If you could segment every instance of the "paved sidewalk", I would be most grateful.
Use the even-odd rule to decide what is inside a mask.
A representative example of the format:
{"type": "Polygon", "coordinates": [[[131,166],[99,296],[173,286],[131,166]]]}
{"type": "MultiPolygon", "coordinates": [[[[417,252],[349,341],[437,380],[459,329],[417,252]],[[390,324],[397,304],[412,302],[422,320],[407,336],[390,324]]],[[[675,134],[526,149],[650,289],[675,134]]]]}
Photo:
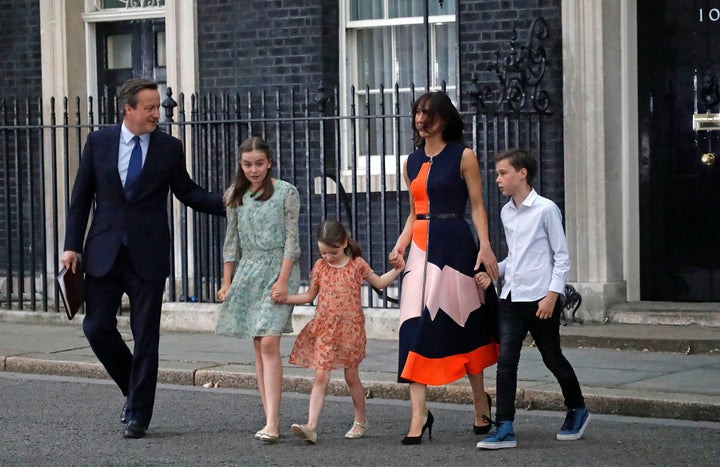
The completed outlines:
{"type": "MultiPolygon", "coordinates": [[[[598,413],[711,421],[720,421],[720,329],[689,326],[629,325],[586,325],[570,325],[561,329],[565,354],[576,370],[589,408],[598,413]],[[675,352],[628,350],[634,348],[644,348],[645,343],[649,348],[666,347],[680,350],[675,352]],[[706,352],[685,354],[688,347],[691,353],[696,342],[702,342],[706,352]],[[603,348],[587,348],[583,342],[601,343],[603,348]]],[[[105,371],[96,360],[83,335],[80,322],[24,322],[0,312],[0,370],[10,372],[107,378],[105,371]]],[[[205,332],[162,331],[159,382],[200,386],[255,389],[253,346],[251,341],[218,336],[205,332]]],[[[366,358],[359,369],[369,397],[408,399],[407,385],[396,383],[397,359],[397,340],[368,339],[366,358]]],[[[563,410],[561,393],[553,377],[543,364],[537,349],[528,346],[522,350],[516,406],[531,409],[563,410]]],[[[285,371],[284,390],[309,394],[313,371],[289,365],[287,361],[295,336],[286,336],[280,341],[285,371]]],[[[467,379],[446,386],[429,388],[428,400],[469,404],[471,393],[467,379]]],[[[347,395],[341,371],[334,371],[329,394],[347,395]]],[[[486,387],[494,395],[495,367],[486,370],[486,387]]],[[[121,327],[124,338],[131,340],[129,328],[121,327]]]]}

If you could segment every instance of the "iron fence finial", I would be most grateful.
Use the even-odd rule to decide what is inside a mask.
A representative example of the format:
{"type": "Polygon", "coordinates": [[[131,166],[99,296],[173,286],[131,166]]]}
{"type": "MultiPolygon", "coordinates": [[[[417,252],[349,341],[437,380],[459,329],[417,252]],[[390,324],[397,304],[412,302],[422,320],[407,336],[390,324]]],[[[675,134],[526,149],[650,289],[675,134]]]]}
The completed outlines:
{"type": "Polygon", "coordinates": [[[162,101],[162,106],[165,110],[165,114],[166,120],[172,122],[174,117],[174,108],[178,105],[176,101],[172,98],[172,88],[168,87],[166,91],[166,99],[162,101]]]}

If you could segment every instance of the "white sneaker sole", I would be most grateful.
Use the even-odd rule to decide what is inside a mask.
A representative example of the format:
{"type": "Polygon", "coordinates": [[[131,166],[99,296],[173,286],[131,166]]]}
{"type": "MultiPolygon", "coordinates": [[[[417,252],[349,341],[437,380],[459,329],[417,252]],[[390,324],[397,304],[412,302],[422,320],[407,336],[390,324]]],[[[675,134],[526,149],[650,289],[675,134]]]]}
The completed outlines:
{"type": "Polygon", "coordinates": [[[517,445],[517,440],[512,441],[488,442],[481,441],[477,443],[477,448],[480,449],[491,449],[491,450],[507,448],[515,448],[517,445]]]}
{"type": "Polygon", "coordinates": [[[559,433],[556,435],[556,439],[562,441],[567,441],[578,440],[582,438],[585,430],[590,421],[591,415],[589,414],[580,430],[577,434],[563,434],[559,433]]]}

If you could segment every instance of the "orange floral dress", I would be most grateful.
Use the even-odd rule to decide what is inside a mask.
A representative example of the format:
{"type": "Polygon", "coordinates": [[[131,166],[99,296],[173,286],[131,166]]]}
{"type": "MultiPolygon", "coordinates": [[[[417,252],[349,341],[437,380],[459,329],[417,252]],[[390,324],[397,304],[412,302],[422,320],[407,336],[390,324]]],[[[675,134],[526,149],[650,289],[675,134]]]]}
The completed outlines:
{"type": "Polygon", "coordinates": [[[361,287],[363,280],[374,271],[363,258],[350,258],[345,265],[338,267],[332,266],[321,258],[316,262],[311,273],[311,281],[319,290],[315,315],[299,333],[290,355],[289,363],[318,370],[330,370],[340,368],[357,368],[365,356],[366,337],[365,326],[365,318],[361,303],[361,287]]]}

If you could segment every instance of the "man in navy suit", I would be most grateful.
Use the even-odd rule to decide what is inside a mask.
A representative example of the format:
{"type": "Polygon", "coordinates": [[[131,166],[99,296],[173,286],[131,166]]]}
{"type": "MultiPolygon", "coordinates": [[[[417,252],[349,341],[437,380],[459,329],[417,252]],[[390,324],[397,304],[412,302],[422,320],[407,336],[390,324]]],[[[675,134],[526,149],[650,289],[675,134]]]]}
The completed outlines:
{"type": "Polygon", "coordinates": [[[83,323],[83,330],[95,354],[126,397],[120,420],[127,424],[124,434],[126,438],[144,438],[152,415],[157,378],[160,317],[165,282],[170,270],[170,238],[167,209],[167,199],[169,189],[183,203],[198,211],[223,216],[225,211],[221,195],[208,192],[192,181],[187,171],[181,141],[157,129],[160,113],[160,99],[157,82],[144,79],[131,79],[123,84],[118,97],[124,116],[122,124],[102,129],[88,135],[74,184],[67,218],[64,251],[60,260],[62,265],[75,271],[79,252],[83,252],[86,295],[86,312],[83,323]],[[118,331],[116,315],[123,293],[128,294],[130,305],[130,320],[135,349],[131,352],[118,331]],[[85,234],[89,214],[94,201],[93,218],[86,239],[85,234]]]}

